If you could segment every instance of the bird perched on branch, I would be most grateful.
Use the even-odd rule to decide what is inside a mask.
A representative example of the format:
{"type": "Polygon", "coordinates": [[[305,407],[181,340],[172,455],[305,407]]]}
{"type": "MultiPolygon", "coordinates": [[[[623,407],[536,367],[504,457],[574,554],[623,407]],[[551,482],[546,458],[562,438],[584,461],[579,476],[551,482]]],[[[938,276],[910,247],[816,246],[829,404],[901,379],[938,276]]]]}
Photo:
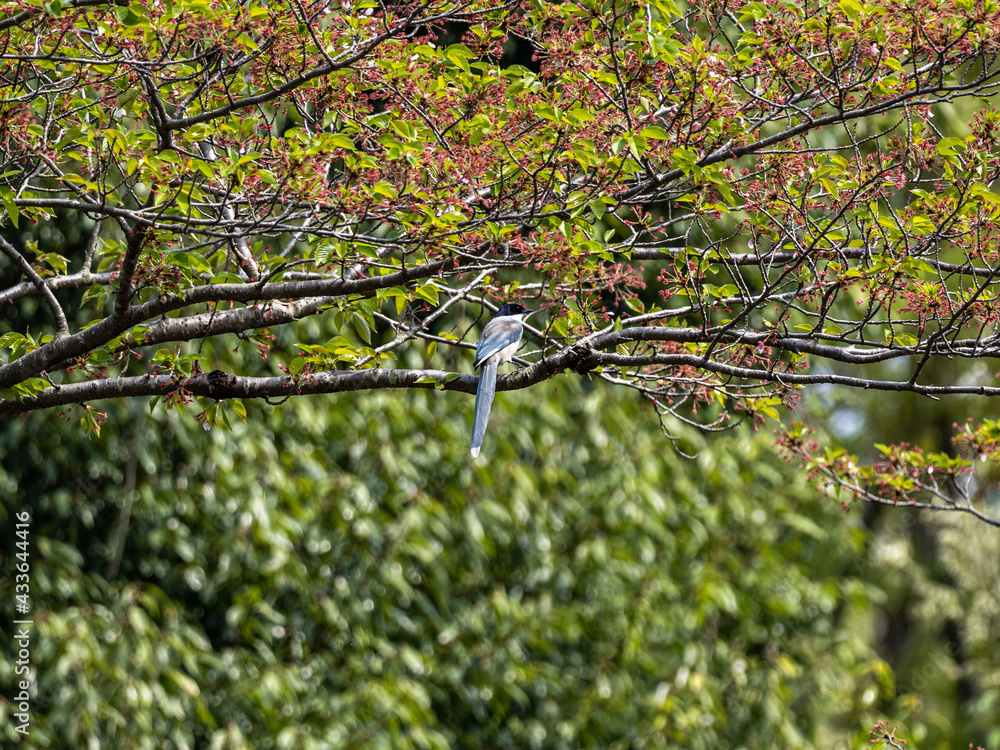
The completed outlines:
{"type": "Polygon", "coordinates": [[[485,327],[477,345],[475,367],[482,367],[477,389],[471,448],[473,458],[478,457],[488,421],[494,396],[498,365],[511,361],[521,341],[524,322],[528,316],[535,312],[516,303],[507,303],[500,308],[495,316],[485,327]]]}

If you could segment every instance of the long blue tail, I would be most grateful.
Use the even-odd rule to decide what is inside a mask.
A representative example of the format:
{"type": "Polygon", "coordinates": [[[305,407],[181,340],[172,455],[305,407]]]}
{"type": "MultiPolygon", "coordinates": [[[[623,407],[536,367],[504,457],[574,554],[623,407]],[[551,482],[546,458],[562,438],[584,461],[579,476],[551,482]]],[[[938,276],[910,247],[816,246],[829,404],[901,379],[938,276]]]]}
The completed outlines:
{"type": "Polygon", "coordinates": [[[494,398],[498,364],[494,357],[483,363],[477,389],[471,448],[471,452],[473,459],[479,455],[480,450],[490,414],[491,406],[494,398]]]}

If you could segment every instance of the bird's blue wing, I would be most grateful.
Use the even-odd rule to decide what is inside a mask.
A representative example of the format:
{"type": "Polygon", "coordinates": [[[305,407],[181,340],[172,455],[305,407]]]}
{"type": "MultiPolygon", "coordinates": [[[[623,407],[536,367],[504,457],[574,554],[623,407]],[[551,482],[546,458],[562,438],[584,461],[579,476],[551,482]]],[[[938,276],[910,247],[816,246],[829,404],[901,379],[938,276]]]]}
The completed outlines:
{"type": "Polygon", "coordinates": [[[520,319],[513,317],[502,317],[491,320],[484,329],[481,337],[477,345],[476,356],[474,367],[478,367],[488,358],[506,347],[519,341],[522,334],[522,325],[520,319]]]}

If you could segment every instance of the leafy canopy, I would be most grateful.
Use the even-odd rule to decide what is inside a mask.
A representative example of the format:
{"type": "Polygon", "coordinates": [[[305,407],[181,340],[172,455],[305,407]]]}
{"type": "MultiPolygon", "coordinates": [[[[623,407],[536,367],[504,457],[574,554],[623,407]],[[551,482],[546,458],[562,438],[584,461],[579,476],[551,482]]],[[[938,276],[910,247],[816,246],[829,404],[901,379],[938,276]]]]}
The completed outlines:
{"type": "MultiPolygon", "coordinates": [[[[473,347],[473,325],[501,300],[529,298],[547,311],[523,357],[533,363],[498,387],[524,389],[570,368],[639,390],[665,418],[724,428],[734,415],[762,421],[795,403],[800,387],[820,383],[925,394],[1000,394],[983,376],[929,380],[927,364],[938,359],[996,357],[999,194],[994,192],[1000,117],[988,104],[997,84],[1000,13],[995,2],[668,2],[354,2],[164,1],[124,4],[32,0],[0,3],[0,194],[7,228],[22,233],[0,242],[7,260],[4,305],[38,296],[49,309],[44,327],[22,314],[0,338],[0,414],[82,404],[84,426],[97,431],[102,418],[86,402],[108,397],[155,396],[179,406],[196,397],[230,400],[392,387],[476,388],[461,350],[473,347]],[[58,218],[89,229],[91,239],[79,247],[46,249],[38,241],[58,218]],[[332,336],[302,342],[274,333],[294,319],[332,314],[332,336]],[[256,341],[268,362],[234,366],[221,352],[240,340],[256,341]],[[968,127],[946,132],[939,115],[953,105],[972,114],[968,127]],[[399,366],[396,357],[421,339],[428,343],[423,363],[399,366]]],[[[903,456],[899,478],[874,468],[859,480],[846,460],[792,436],[787,446],[857,497],[978,510],[937,485],[933,470],[953,483],[969,470],[969,462],[903,456]]],[[[227,407],[212,404],[203,414],[211,422],[227,407]]]]}

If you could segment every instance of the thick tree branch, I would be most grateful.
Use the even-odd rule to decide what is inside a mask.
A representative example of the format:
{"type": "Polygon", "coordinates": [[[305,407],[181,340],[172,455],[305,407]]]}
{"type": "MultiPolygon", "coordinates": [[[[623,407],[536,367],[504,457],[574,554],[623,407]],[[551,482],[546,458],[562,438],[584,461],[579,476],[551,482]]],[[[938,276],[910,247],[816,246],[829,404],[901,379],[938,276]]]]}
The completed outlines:
{"type": "Polygon", "coordinates": [[[126,250],[117,273],[119,283],[116,295],[114,310],[114,319],[120,322],[125,320],[129,311],[131,297],[133,289],[133,280],[143,246],[146,240],[148,231],[145,227],[139,226],[130,231],[127,236],[126,250]]]}
{"type": "Polygon", "coordinates": [[[148,329],[139,335],[138,345],[149,346],[172,342],[186,341],[280,325],[315,314],[337,300],[337,295],[302,299],[295,303],[265,302],[249,307],[231,310],[223,310],[174,318],[164,318],[148,325],[148,329]]]}
{"type": "Polygon", "coordinates": [[[383,275],[373,275],[356,279],[329,279],[259,284],[211,284],[190,289],[175,297],[160,298],[140,306],[127,307],[121,315],[113,315],[82,331],[53,341],[0,367],[0,388],[8,388],[47,369],[56,363],[75,358],[106,344],[132,327],[169,312],[195,304],[230,300],[249,302],[321,296],[373,295],[377,289],[405,284],[414,279],[430,275],[443,268],[445,261],[436,261],[383,275]]]}
{"type": "MultiPolygon", "coordinates": [[[[55,276],[43,280],[44,285],[51,290],[68,289],[73,289],[92,284],[107,285],[111,279],[111,273],[92,274],[82,272],[65,276],[55,276]]],[[[0,305],[7,304],[35,293],[45,294],[32,282],[23,282],[12,286],[0,293],[0,305]]]]}
{"type": "MultiPolygon", "coordinates": [[[[279,398],[291,395],[307,395],[391,388],[431,388],[475,394],[478,377],[438,370],[367,369],[354,371],[326,371],[298,377],[246,377],[225,373],[200,374],[179,380],[166,376],[137,376],[103,379],[52,387],[35,397],[0,400],[0,415],[20,414],[38,409],[110,398],[166,395],[181,390],[192,395],[216,398],[279,398]]],[[[512,374],[498,378],[497,391],[519,390],[533,386],[567,370],[585,373],[599,367],[676,366],[697,367],[708,372],[752,382],[772,384],[784,387],[819,384],[843,385],[861,389],[913,393],[928,396],[964,394],[1000,397],[1000,387],[963,385],[920,385],[905,381],[888,381],[826,373],[811,374],[785,373],[705,361],[693,355],[628,356],[579,347],[569,347],[553,356],[547,357],[512,374]]]]}

